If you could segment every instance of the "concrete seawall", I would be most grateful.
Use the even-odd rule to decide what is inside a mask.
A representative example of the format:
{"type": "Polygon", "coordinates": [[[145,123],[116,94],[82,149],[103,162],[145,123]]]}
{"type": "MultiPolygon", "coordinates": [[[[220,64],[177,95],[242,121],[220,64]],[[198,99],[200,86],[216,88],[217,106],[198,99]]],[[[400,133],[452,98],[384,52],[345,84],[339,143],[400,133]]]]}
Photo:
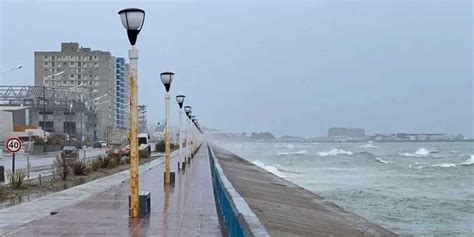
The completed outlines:
{"type": "Polygon", "coordinates": [[[265,233],[271,236],[398,236],[392,232],[372,223],[361,217],[349,212],[317,195],[305,189],[275,175],[219,147],[212,145],[211,148],[227,180],[231,183],[232,188],[231,192],[237,192],[239,197],[243,198],[250,209],[258,219],[256,226],[263,225],[265,232],[258,228],[257,233],[265,233]]]}

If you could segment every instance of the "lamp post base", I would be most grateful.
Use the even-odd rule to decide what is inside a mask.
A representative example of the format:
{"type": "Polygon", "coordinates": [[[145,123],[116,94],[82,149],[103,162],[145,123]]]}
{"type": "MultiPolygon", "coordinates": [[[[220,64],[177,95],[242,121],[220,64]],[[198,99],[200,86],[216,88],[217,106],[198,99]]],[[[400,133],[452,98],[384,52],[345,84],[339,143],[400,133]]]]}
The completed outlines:
{"type": "MultiPolygon", "coordinates": [[[[170,185],[174,186],[175,182],[175,173],[174,171],[170,171],[170,185]]],[[[164,185],[168,185],[166,183],[166,171],[165,173],[164,171],[163,176],[164,185]]]]}
{"type": "Polygon", "coordinates": [[[178,162],[178,170],[185,171],[186,163],[187,162],[178,162]]]}
{"type": "MultiPolygon", "coordinates": [[[[149,217],[151,212],[151,193],[147,191],[143,191],[139,193],[139,212],[138,217],[140,218],[149,217]]],[[[131,218],[131,197],[129,194],[129,215],[131,218]]]]}

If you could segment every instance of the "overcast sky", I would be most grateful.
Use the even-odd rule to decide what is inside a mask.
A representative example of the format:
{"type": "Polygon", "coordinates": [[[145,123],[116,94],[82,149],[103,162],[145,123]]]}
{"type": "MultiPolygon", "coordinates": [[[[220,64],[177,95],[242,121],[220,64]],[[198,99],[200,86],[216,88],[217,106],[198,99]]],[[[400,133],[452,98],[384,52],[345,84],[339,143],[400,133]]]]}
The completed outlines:
{"type": "MultiPolygon", "coordinates": [[[[163,120],[164,104],[164,89],[159,79],[159,72],[173,70],[176,74],[171,90],[174,95],[183,93],[203,126],[233,131],[270,131],[278,135],[323,136],[329,127],[337,126],[366,128],[368,133],[381,132],[441,132],[473,136],[473,33],[472,2],[468,0],[424,1],[397,0],[337,1],[135,1],[117,3],[113,1],[4,1],[0,3],[1,13],[0,69],[4,70],[22,63],[25,68],[4,75],[0,84],[32,85],[34,80],[33,55],[34,50],[60,50],[60,43],[66,41],[79,42],[83,47],[111,51],[114,56],[126,56],[130,44],[116,11],[126,7],[139,7],[146,11],[145,25],[138,38],[139,58],[139,102],[147,105],[149,122],[163,120]]],[[[176,121],[176,104],[173,100],[172,112],[176,121]]]]}

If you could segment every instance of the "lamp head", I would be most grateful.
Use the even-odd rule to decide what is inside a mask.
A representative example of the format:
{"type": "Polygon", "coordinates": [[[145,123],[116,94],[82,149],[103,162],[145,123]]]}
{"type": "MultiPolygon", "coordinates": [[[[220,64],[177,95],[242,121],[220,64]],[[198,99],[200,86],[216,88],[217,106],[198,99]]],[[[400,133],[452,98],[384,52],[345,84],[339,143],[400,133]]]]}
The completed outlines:
{"type": "Polygon", "coordinates": [[[183,105],[185,97],[184,95],[178,95],[177,97],[176,95],[176,100],[178,104],[180,109],[184,106],[183,105]]]}
{"type": "Polygon", "coordinates": [[[121,9],[118,13],[120,16],[123,25],[127,31],[128,37],[131,44],[133,46],[135,45],[137,38],[138,35],[142,28],[144,22],[145,16],[145,11],[141,9],[135,8],[127,8],[122,10],[121,9]]]}
{"type": "Polygon", "coordinates": [[[160,74],[160,77],[162,82],[165,87],[166,92],[169,92],[170,88],[172,82],[174,77],[174,73],[172,72],[164,72],[160,74]]]}

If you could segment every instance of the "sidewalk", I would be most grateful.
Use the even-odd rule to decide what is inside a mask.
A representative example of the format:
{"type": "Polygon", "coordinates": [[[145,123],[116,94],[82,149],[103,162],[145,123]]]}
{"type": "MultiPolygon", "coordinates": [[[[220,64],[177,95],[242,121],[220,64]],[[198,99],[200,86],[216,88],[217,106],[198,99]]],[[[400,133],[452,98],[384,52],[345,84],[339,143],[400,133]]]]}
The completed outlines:
{"type": "MultiPolygon", "coordinates": [[[[151,191],[151,217],[142,219],[129,219],[128,214],[128,196],[130,188],[128,179],[96,195],[91,196],[80,202],[58,209],[56,215],[49,215],[11,229],[8,236],[222,236],[214,201],[208,154],[202,147],[195,157],[186,167],[186,173],[176,173],[176,182],[175,187],[165,189],[163,183],[163,163],[150,167],[140,173],[140,191],[151,191]]],[[[176,171],[178,159],[174,158],[171,162],[172,170],[176,171]]],[[[38,202],[37,208],[42,208],[38,202]]],[[[8,213],[8,208],[2,211],[8,213]]],[[[0,224],[0,234],[2,229],[0,224]]],[[[6,213],[0,213],[1,216],[6,213]]]]}

